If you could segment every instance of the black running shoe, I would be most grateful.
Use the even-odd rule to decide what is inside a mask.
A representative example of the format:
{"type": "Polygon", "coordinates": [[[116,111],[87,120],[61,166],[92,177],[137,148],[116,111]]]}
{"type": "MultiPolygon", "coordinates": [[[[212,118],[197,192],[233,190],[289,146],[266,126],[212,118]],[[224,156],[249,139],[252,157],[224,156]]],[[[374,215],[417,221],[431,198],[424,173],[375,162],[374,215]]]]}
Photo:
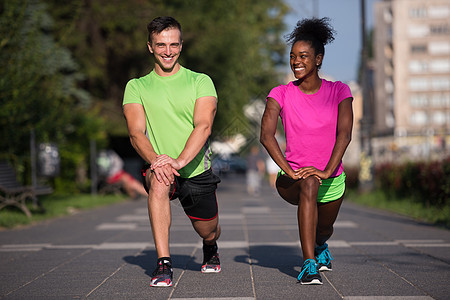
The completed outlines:
{"type": "Polygon", "coordinates": [[[317,265],[314,259],[307,259],[303,264],[300,274],[298,276],[298,282],[299,282],[304,285],[311,285],[316,284],[320,285],[322,284],[322,280],[317,268],[317,265]]]}
{"type": "Polygon", "coordinates": [[[212,246],[203,244],[203,252],[204,258],[201,270],[202,273],[219,273],[221,270],[219,256],[217,244],[216,244],[212,246]]]}
{"type": "Polygon", "coordinates": [[[150,285],[154,287],[168,287],[172,286],[173,271],[172,268],[171,262],[167,260],[161,259],[162,260],[158,260],[158,264],[157,267],[153,273],[150,285]]]}

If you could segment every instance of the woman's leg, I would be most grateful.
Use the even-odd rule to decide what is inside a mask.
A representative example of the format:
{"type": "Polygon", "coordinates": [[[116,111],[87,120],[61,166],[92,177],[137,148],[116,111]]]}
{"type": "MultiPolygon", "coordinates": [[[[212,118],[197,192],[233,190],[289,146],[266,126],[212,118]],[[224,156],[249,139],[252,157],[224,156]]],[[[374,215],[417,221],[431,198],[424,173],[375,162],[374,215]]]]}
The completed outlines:
{"type": "Polygon", "coordinates": [[[323,245],[331,236],[333,232],[333,226],[338,214],[343,200],[343,196],[339,199],[331,202],[323,203],[319,203],[318,208],[318,220],[316,238],[316,245],[323,245]]]}
{"type": "Polygon", "coordinates": [[[304,260],[309,259],[314,259],[314,249],[316,238],[316,231],[318,219],[317,197],[319,185],[319,181],[314,177],[309,177],[303,180],[299,180],[297,181],[283,175],[277,179],[277,189],[282,198],[293,205],[298,205],[298,222],[300,239],[304,260]]]}

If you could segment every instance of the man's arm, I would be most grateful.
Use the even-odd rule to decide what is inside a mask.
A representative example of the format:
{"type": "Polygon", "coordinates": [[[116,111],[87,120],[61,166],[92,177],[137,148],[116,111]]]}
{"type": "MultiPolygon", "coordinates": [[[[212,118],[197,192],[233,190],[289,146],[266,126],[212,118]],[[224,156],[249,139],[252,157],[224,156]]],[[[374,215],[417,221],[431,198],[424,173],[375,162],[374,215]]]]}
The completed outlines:
{"type": "MultiPolygon", "coordinates": [[[[154,149],[149,140],[145,134],[146,130],[146,125],[145,112],[143,106],[137,103],[131,103],[123,105],[123,111],[126,121],[130,139],[132,145],[137,152],[144,160],[152,165],[156,161],[157,154],[154,149]]],[[[180,176],[176,170],[171,170],[168,168],[160,168],[154,172],[159,182],[163,181],[168,184],[173,182],[173,174],[180,176]]]]}
{"type": "Polygon", "coordinates": [[[195,158],[205,144],[209,136],[210,136],[214,119],[217,109],[217,98],[212,96],[205,97],[197,98],[195,105],[193,118],[194,128],[189,137],[182,152],[180,154],[176,159],[170,157],[166,155],[158,155],[151,168],[156,168],[168,163],[175,169],[178,170],[185,166],[195,158]]]}

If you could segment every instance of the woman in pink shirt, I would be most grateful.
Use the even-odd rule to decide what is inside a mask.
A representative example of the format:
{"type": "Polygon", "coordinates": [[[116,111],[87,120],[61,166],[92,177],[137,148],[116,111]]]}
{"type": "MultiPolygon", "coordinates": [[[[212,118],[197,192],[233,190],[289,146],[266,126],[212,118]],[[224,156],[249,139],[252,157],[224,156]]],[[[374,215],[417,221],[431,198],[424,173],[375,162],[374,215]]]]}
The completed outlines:
{"type": "Polygon", "coordinates": [[[297,212],[300,239],[304,262],[297,280],[302,284],[323,284],[319,271],[331,270],[331,256],[326,242],[333,234],[333,225],[337,217],[342,202],[345,189],[345,176],[342,165],[342,158],[347,147],[350,143],[353,123],[352,96],[349,87],[341,82],[332,82],[319,78],[319,72],[324,56],[324,46],[334,40],[334,30],[329,24],[329,18],[301,20],[287,39],[291,44],[290,65],[296,79],[286,85],[281,85],[272,89],[268,96],[264,113],[262,119],[260,140],[272,158],[281,169],[276,184],[278,192],[284,200],[298,207],[297,212]],[[286,148],[284,157],[275,137],[277,122],[280,115],[286,135],[286,148]]]}

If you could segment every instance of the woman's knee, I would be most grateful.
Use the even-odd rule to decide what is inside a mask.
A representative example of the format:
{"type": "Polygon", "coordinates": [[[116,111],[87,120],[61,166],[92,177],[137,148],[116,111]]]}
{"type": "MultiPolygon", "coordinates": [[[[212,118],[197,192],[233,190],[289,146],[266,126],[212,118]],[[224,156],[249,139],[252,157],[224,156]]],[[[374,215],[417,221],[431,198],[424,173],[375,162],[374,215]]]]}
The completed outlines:
{"type": "Polygon", "coordinates": [[[317,197],[318,191],[320,184],[317,178],[311,176],[307,178],[300,181],[301,192],[302,198],[305,198],[317,201],[317,197]]]}
{"type": "Polygon", "coordinates": [[[320,185],[319,181],[316,177],[312,176],[310,176],[306,178],[301,180],[300,183],[302,190],[309,191],[318,191],[318,189],[320,185]]]}

